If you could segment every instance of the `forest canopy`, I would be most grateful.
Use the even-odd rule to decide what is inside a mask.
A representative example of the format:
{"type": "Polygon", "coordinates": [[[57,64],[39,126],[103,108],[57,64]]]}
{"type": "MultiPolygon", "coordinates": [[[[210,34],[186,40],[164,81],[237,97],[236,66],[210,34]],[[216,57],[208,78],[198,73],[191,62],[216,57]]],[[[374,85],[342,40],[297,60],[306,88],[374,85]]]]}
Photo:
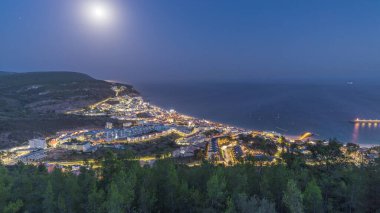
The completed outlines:
{"type": "Polygon", "coordinates": [[[184,212],[377,212],[380,208],[380,203],[378,197],[380,193],[380,168],[377,162],[359,166],[345,163],[326,164],[315,166],[296,163],[289,165],[284,163],[270,166],[261,165],[254,162],[247,162],[228,167],[212,165],[206,162],[199,166],[190,167],[175,163],[171,160],[160,160],[151,166],[141,167],[139,163],[126,156],[118,156],[109,152],[102,161],[101,169],[91,169],[81,168],[80,173],[76,175],[68,171],[63,172],[58,168],[49,173],[43,165],[37,166],[19,164],[11,167],[0,166],[0,212],[7,212],[184,212]]]}

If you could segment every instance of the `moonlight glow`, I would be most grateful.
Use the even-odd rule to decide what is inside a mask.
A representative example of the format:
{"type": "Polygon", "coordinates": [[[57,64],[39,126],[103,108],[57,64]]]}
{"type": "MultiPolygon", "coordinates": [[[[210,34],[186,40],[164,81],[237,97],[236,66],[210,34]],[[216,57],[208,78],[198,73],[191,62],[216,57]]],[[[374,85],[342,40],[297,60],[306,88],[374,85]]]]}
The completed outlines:
{"type": "Polygon", "coordinates": [[[111,23],[115,21],[114,18],[115,12],[111,5],[105,1],[90,1],[84,6],[87,21],[94,25],[108,25],[113,24],[111,23]]]}
{"type": "Polygon", "coordinates": [[[92,9],[91,7],[94,19],[101,21],[107,19],[107,18],[109,15],[107,10],[104,6],[100,5],[94,5],[92,9]]]}

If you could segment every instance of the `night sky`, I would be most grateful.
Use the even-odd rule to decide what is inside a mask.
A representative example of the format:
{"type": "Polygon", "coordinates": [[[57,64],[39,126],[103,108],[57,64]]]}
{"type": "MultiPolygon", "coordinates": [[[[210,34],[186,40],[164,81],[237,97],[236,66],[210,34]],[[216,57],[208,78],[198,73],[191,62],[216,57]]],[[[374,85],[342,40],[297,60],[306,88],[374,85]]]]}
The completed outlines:
{"type": "Polygon", "coordinates": [[[100,1],[92,0],[0,0],[0,71],[39,71],[62,70],[84,72],[97,78],[118,80],[130,83],[141,82],[184,80],[222,80],[245,81],[265,79],[344,79],[380,78],[380,0],[300,0],[296,1],[272,0],[255,1],[251,0],[232,1],[216,0],[117,0],[100,1]],[[92,4],[101,4],[107,7],[107,20],[103,22],[89,17],[87,13],[92,4]]]}

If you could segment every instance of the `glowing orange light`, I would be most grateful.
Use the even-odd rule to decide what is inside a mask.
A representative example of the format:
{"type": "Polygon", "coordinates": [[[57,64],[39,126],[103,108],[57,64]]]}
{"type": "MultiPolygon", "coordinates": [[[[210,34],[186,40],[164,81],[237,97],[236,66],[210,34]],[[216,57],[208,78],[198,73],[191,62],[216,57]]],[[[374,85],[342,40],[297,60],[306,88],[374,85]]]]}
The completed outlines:
{"type": "Polygon", "coordinates": [[[359,123],[355,123],[353,132],[352,137],[352,141],[353,143],[357,143],[358,141],[359,135],[359,131],[360,125],[359,123]]]}

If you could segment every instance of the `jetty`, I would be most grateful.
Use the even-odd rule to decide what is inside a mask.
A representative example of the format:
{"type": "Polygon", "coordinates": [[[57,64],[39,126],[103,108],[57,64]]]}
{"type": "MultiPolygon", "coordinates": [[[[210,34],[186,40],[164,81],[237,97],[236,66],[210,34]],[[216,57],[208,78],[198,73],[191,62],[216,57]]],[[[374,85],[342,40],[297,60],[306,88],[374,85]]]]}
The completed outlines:
{"type": "Polygon", "coordinates": [[[357,119],[351,121],[351,122],[357,124],[355,123],[364,124],[380,124],[380,119],[361,119],[357,118],[357,119]]]}

